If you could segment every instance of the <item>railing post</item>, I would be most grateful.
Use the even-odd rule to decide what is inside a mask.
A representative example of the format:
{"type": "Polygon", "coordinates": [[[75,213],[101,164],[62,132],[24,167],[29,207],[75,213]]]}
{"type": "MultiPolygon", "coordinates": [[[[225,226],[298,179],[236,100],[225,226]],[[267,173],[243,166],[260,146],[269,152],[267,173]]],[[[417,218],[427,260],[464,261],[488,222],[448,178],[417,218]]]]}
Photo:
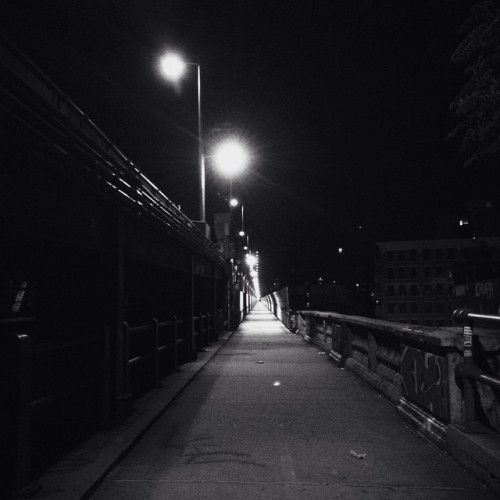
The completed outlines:
{"type": "Polygon", "coordinates": [[[213,340],[213,336],[215,321],[215,316],[209,312],[207,314],[207,333],[208,343],[209,343],[213,340]]]}
{"type": "Polygon", "coordinates": [[[105,328],[104,332],[102,360],[102,369],[101,404],[101,420],[100,425],[103,427],[109,422],[110,418],[111,384],[111,372],[110,374],[111,366],[111,337],[109,328],[105,328]]]}
{"type": "Polygon", "coordinates": [[[456,309],[453,314],[455,320],[463,323],[463,360],[461,364],[456,367],[455,372],[458,377],[460,377],[463,382],[464,416],[464,432],[475,432],[480,427],[477,421],[475,408],[476,402],[476,396],[474,390],[474,384],[471,376],[477,369],[474,363],[474,352],[473,347],[474,343],[473,330],[473,313],[468,309],[456,309]]]}
{"type": "Polygon", "coordinates": [[[152,318],[152,347],[153,351],[152,356],[152,372],[154,384],[157,388],[161,386],[160,376],[159,355],[159,332],[158,321],[156,318],[152,318]]]}
{"type": "Polygon", "coordinates": [[[124,420],[131,410],[130,405],[131,394],[130,393],[130,383],[129,354],[130,347],[129,328],[128,323],[124,321],[119,329],[118,340],[119,348],[116,353],[118,358],[117,361],[116,381],[117,393],[117,417],[119,421],[124,420]]]}
{"type": "Polygon", "coordinates": [[[16,470],[15,485],[16,489],[21,489],[27,486],[31,479],[31,411],[30,406],[32,394],[31,347],[31,342],[29,336],[25,334],[16,335],[17,345],[17,390],[16,413],[16,470]]]}
{"type": "Polygon", "coordinates": [[[315,336],[316,332],[316,319],[312,315],[308,315],[307,317],[306,315],[306,334],[304,338],[307,341],[311,341],[314,336],[315,336]]]}
{"type": "Polygon", "coordinates": [[[375,337],[372,333],[368,333],[368,338],[367,336],[368,344],[368,369],[374,372],[377,372],[377,367],[378,363],[377,358],[377,343],[375,337]]]}
{"type": "Polygon", "coordinates": [[[200,312],[200,350],[204,350],[204,347],[207,345],[205,341],[206,329],[205,330],[206,319],[206,315],[200,312]]]}
{"type": "Polygon", "coordinates": [[[178,329],[178,325],[177,318],[174,314],[171,318],[172,323],[173,327],[174,349],[174,356],[173,363],[174,365],[173,368],[175,372],[178,369],[179,363],[179,356],[178,352],[179,348],[178,329]]]}
{"type": "Polygon", "coordinates": [[[474,367],[473,352],[473,335],[472,324],[470,323],[464,325],[463,330],[464,353],[463,368],[464,374],[463,378],[464,390],[465,414],[465,425],[466,429],[471,430],[474,426],[476,421],[475,408],[475,397],[473,383],[471,379],[466,374],[474,367]]]}

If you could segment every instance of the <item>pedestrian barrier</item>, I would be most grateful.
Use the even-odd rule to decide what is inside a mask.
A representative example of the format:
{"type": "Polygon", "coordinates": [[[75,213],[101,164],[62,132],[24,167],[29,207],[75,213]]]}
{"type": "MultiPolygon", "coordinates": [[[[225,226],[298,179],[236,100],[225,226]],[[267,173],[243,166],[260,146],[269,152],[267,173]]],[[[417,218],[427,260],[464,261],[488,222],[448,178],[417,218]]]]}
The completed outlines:
{"type": "Polygon", "coordinates": [[[174,317],[162,322],[153,317],[147,325],[130,326],[127,322],[123,322],[124,334],[124,365],[126,370],[124,385],[124,394],[128,396],[137,397],[161,384],[161,380],[169,373],[178,369],[179,365],[188,361],[217,337],[216,316],[210,313],[200,314],[192,318],[191,342],[189,336],[188,321],[174,317]]]}
{"type": "Polygon", "coordinates": [[[477,358],[477,349],[475,349],[475,343],[473,327],[478,324],[490,326],[500,327],[500,316],[478,314],[466,309],[456,309],[453,314],[454,319],[463,325],[463,361],[455,367],[456,376],[463,382],[463,389],[465,409],[465,415],[464,430],[467,432],[474,432],[479,429],[479,425],[476,408],[477,407],[476,392],[473,381],[485,384],[496,391],[500,390],[500,378],[487,374],[477,366],[475,358],[477,358]]]}
{"type": "Polygon", "coordinates": [[[103,423],[109,406],[106,402],[104,376],[107,359],[106,336],[70,340],[63,342],[38,342],[30,334],[7,334],[2,336],[1,343],[2,356],[6,361],[8,380],[4,379],[5,386],[2,391],[6,404],[1,416],[2,452],[2,473],[5,477],[1,484],[19,488],[27,485],[35,474],[44,468],[70,444],[75,442],[76,437],[103,423]]]}
{"type": "MultiPolygon", "coordinates": [[[[2,485],[7,490],[20,490],[30,484],[34,476],[44,469],[72,444],[76,443],[83,436],[109,423],[113,380],[113,370],[121,365],[111,359],[109,331],[102,335],[63,341],[37,342],[34,335],[7,333],[0,338],[1,360],[5,367],[7,376],[1,380],[5,407],[0,413],[0,431],[2,439],[0,457],[6,466],[2,468],[2,485]]],[[[197,352],[216,339],[223,320],[221,314],[201,313],[190,320],[175,317],[162,321],[152,318],[147,324],[132,326],[127,322],[123,322],[123,387],[118,392],[118,397],[126,400],[129,408],[133,399],[160,385],[163,379],[181,365],[193,359],[197,352]]]]}
{"type": "Polygon", "coordinates": [[[321,349],[318,353],[327,355],[339,366],[349,369],[387,397],[395,406],[399,413],[422,434],[446,451],[477,478],[500,494],[500,481],[498,449],[500,426],[499,411],[500,405],[499,348],[500,342],[496,331],[500,325],[500,316],[476,314],[464,309],[455,311],[454,319],[464,325],[462,330],[456,327],[438,328],[411,325],[331,312],[306,310],[292,311],[286,304],[286,296],[280,291],[261,299],[290,330],[321,349]]]}

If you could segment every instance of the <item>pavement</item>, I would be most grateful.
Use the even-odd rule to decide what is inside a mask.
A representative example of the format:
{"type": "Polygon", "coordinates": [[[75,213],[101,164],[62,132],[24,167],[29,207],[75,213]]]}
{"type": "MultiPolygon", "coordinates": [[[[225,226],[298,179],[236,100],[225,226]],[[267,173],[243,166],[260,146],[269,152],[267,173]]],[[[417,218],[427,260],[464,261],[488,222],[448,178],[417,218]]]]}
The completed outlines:
{"type": "Polygon", "coordinates": [[[327,499],[491,499],[496,497],[444,452],[423,438],[399,416],[393,405],[350,372],[334,365],[325,354],[286,328],[259,302],[232,336],[227,335],[199,356],[197,361],[183,366],[181,372],[165,378],[164,387],[149,394],[136,403],[136,411],[121,427],[95,437],[57,464],[39,480],[39,489],[30,497],[69,500],[88,498],[95,500],[122,499],[327,499]]]}

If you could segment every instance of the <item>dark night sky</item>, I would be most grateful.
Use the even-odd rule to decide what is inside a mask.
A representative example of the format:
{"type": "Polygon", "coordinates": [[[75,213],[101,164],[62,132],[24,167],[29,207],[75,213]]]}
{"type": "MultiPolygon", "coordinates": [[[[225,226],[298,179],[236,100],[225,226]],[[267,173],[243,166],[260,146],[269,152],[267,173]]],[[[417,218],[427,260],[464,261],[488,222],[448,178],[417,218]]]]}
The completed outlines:
{"type": "MultiPolygon", "coordinates": [[[[463,69],[454,67],[449,58],[461,38],[459,31],[473,2],[446,0],[252,0],[48,0],[41,2],[15,0],[1,3],[1,30],[22,48],[175,203],[180,203],[188,215],[196,219],[196,91],[193,78],[186,80],[177,92],[158,76],[155,60],[167,47],[182,50],[187,59],[201,64],[204,129],[207,155],[220,127],[245,139],[252,154],[249,171],[234,187],[245,203],[246,224],[253,249],[260,251],[264,276],[293,281],[307,261],[311,275],[335,275],[331,257],[337,247],[359,247],[371,241],[431,237],[435,215],[458,212],[471,176],[463,171],[457,143],[445,138],[456,122],[448,107],[464,81],[463,69]]],[[[209,160],[207,166],[207,212],[212,213],[218,203],[216,193],[227,189],[227,184],[215,175],[209,160]]]]}

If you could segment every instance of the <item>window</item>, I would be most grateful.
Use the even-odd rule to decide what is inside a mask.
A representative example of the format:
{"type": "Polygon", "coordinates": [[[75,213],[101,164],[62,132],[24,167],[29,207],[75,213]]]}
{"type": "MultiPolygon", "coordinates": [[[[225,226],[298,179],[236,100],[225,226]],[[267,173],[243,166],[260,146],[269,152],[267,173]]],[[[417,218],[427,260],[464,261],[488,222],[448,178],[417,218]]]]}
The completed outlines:
{"type": "Polygon", "coordinates": [[[431,295],[432,293],[432,288],[431,284],[425,284],[424,287],[424,294],[427,295],[431,295]]]}
{"type": "Polygon", "coordinates": [[[424,267],[424,277],[426,278],[430,278],[432,275],[432,267],[428,266],[424,267]]]}
{"type": "Polygon", "coordinates": [[[409,272],[409,277],[415,279],[417,276],[417,268],[415,267],[410,267],[409,272]]]}
{"type": "Polygon", "coordinates": [[[398,278],[401,279],[405,279],[406,275],[406,269],[400,267],[398,270],[398,278]]]}
{"type": "Polygon", "coordinates": [[[435,256],[437,260],[442,260],[443,258],[443,253],[444,255],[443,249],[436,249],[435,252],[435,256]]]}
{"type": "Polygon", "coordinates": [[[410,285],[410,294],[411,296],[415,296],[418,295],[418,286],[417,284],[414,284],[410,285]]]}
{"type": "Polygon", "coordinates": [[[392,251],[388,251],[387,254],[387,260],[390,261],[394,261],[394,252],[392,251]]]}
{"type": "Polygon", "coordinates": [[[409,255],[409,259],[413,261],[417,260],[416,259],[416,250],[410,250],[409,255]]]}
{"type": "Polygon", "coordinates": [[[395,311],[395,303],[391,302],[387,304],[387,310],[389,314],[393,314],[395,311]]]}
{"type": "Polygon", "coordinates": [[[435,294],[438,295],[443,295],[444,291],[444,285],[442,284],[436,284],[435,290],[435,294]]]}
{"type": "Polygon", "coordinates": [[[394,279],[395,277],[395,271],[393,267],[387,269],[387,278],[390,279],[394,279]]]}
{"type": "Polygon", "coordinates": [[[407,304],[403,302],[399,303],[399,312],[402,313],[406,313],[407,309],[407,304]]]}
{"type": "Polygon", "coordinates": [[[431,302],[425,302],[425,313],[428,314],[433,312],[433,303],[431,302]]]}
{"type": "Polygon", "coordinates": [[[441,314],[444,313],[445,307],[445,306],[444,302],[437,302],[436,305],[436,312],[441,314]]]}
{"type": "Polygon", "coordinates": [[[437,266],[435,270],[435,276],[438,277],[443,277],[444,275],[444,267],[442,266],[437,266]]]}
{"type": "Polygon", "coordinates": [[[451,248],[449,248],[448,250],[447,248],[447,253],[449,261],[450,260],[454,260],[455,258],[456,252],[455,254],[455,249],[451,248]]]}
{"type": "Polygon", "coordinates": [[[406,296],[406,291],[407,293],[406,287],[405,285],[399,285],[399,296],[406,296]]]}
{"type": "Polygon", "coordinates": [[[412,302],[410,305],[410,312],[416,314],[414,313],[418,313],[418,304],[416,302],[412,302]]]}
{"type": "Polygon", "coordinates": [[[399,250],[398,257],[398,258],[400,261],[404,261],[406,258],[406,251],[402,250],[399,250]]]}
{"type": "Polygon", "coordinates": [[[387,296],[394,296],[394,286],[392,285],[388,285],[386,291],[387,296]]]}
{"type": "Polygon", "coordinates": [[[430,249],[425,249],[424,252],[424,260],[430,260],[431,256],[431,252],[430,249]]]}

